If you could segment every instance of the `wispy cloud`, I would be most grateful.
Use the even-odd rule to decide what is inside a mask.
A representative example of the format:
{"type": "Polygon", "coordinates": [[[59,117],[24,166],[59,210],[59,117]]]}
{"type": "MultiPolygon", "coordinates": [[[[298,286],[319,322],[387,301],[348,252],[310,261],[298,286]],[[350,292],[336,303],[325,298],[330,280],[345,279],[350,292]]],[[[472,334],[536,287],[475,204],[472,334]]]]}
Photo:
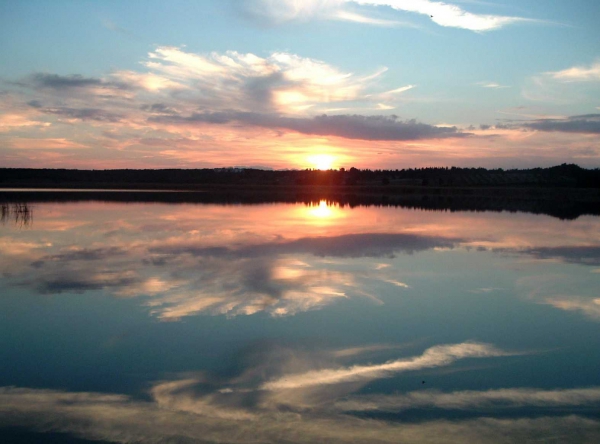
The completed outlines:
{"type": "Polygon", "coordinates": [[[526,84],[523,90],[523,96],[530,100],[551,102],[567,104],[575,103],[582,104],[588,104],[591,108],[597,105],[593,99],[597,96],[592,92],[597,90],[600,84],[600,62],[597,61],[587,66],[576,66],[557,71],[542,72],[532,77],[526,84]]]}
{"type": "Polygon", "coordinates": [[[600,62],[596,62],[588,66],[577,66],[554,72],[547,72],[545,74],[555,80],[563,82],[600,82],[600,62]]]}
{"type": "Polygon", "coordinates": [[[64,138],[16,138],[8,140],[8,144],[11,148],[29,150],[68,150],[88,148],[86,145],[64,138]]]}
{"type": "Polygon", "coordinates": [[[58,113],[66,109],[68,114],[76,114],[83,103],[86,109],[94,109],[91,104],[105,107],[103,114],[118,114],[115,108],[121,108],[131,114],[134,107],[159,114],[166,113],[156,105],[169,106],[171,110],[194,112],[200,108],[207,112],[227,111],[250,112],[271,112],[291,114],[303,113],[310,109],[314,114],[334,103],[353,102],[367,108],[382,101],[397,102],[399,94],[413,88],[413,85],[403,86],[392,91],[378,92],[376,82],[388,69],[384,67],[375,69],[370,73],[360,75],[342,71],[322,61],[287,53],[277,52],[265,57],[231,51],[222,53],[198,54],[187,52],[180,48],[159,46],[142,63],[147,72],[116,71],[104,77],[65,76],[45,73],[36,73],[12,84],[38,92],[30,102],[39,112],[58,113]],[[64,104],[69,100],[77,104],[64,104]]]}
{"type": "Polygon", "coordinates": [[[471,13],[454,4],[427,0],[311,0],[300,2],[292,0],[253,0],[242,3],[245,12],[255,18],[272,23],[280,23],[296,20],[326,19],[333,20],[345,20],[365,24],[384,26],[396,26],[407,25],[405,21],[387,20],[371,16],[375,7],[383,7],[397,11],[425,15],[433,22],[440,26],[457,28],[480,32],[496,30],[511,24],[536,21],[535,20],[519,17],[471,13]]]}
{"type": "Polygon", "coordinates": [[[497,89],[511,88],[509,87],[511,86],[503,85],[502,85],[496,82],[478,82],[477,85],[484,88],[497,89]]]}
{"type": "Polygon", "coordinates": [[[291,112],[319,104],[357,100],[374,77],[368,75],[362,77],[340,71],[324,62],[287,53],[274,53],[266,58],[230,51],[223,54],[213,53],[207,55],[191,54],[174,47],[158,47],[144,65],[161,76],[176,82],[190,86],[190,91],[198,103],[223,109],[264,110],[291,112]]]}
{"type": "Polygon", "coordinates": [[[375,6],[387,6],[396,10],[410,12],[428,16],[435,23],[441,26],[459,28],[478,32],[496,30],[511,24],[522,22],[531,21],[531,20],[519,17],[515,17],[486,14],[478,14],[467,12],[460,7],[452,4],[427,0],[353,0],[356,4],[375,6]]]}

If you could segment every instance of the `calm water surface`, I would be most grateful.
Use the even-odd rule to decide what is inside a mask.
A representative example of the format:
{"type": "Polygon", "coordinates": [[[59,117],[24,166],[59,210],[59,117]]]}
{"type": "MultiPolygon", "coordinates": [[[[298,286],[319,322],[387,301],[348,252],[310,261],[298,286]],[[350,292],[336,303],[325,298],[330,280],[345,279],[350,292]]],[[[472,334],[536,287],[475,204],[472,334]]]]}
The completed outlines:
{"type": "Polygon", "coordinates": [[[87,202],[29,204],[27,213],[11,207],[4,212],[0,232],[0,442],[168,442],[237,443],[600,442],[600,218],[588,216],[565,222],[548,216],[515,213],[432,212],[380,207],[341,208],[335,205],[272,204],[266,205],[127,204],[87,202]]]}

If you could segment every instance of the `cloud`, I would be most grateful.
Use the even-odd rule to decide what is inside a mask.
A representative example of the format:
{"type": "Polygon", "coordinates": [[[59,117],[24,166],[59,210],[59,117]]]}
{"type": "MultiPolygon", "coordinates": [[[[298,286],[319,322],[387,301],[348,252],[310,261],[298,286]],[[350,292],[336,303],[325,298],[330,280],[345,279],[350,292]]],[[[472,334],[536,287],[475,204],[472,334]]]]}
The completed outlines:
{"type": "Polygon", "coordinates": [[[584,134],[600,134],[600,114],[589,114],[585,115],[572,116],[565,119],[539,119],[522,125],[523,127],[540,131],[551,132],[581,133],[584,134]]]}
{"type": "Polygon", "coordinates": [[[594,93],[600,85],[600,62],[596,62],[588,66],[577,66],[558,71],[544,72],[533,76],[526,84],[523,90],[523,96],[530,100],[552,102],[563,104],[577,104],[580,106],[584,104],[592,108],[597,105],[594,98],[598,96],[594,93]]]}
{"type": "Polygon", "coordinates": [[[489,345],[469,342],[452,345],[436,346],[426,350],[421,356],[387,362],[383,364],[362,366],[358,365],[346,368],[334,369],[315,370],[300,374],[290,375],[264,383],[260,388],[264,390],[281,390],[298,389],[306,387],[345,383],[391,377],[398,373],[448,365],[460,359],[480,357],[490,357],[505,356],[509,354],[489,345]]]}
{"type": "Polygon", "coordinates": [[[332,115],[322,115],[310,118],[287,117],[269,114],[226,112],[214,113],[195,113],[187,117],[177,116],[158,116],[149,118],[151,122],[178,124],[202,123],[215,124],[223,124],[234,122],[274,129],[285,129],[304,134],[339,137],[349,139],[369,140],[398,141],[468,137],[470,134],[460,131],[457,127],[435,126],[411,120],[402,121],[396,116],[332,115]]]}
{"type": "Polygon", "coordinates": [[[424,15],[439,26],[457,28],[480,32],[496,30],[511,24],[536,21],[520,17],[503,16],[488,14],[476,14],[464,10],[459,6],[447,3],[427,0],[309,0],[300,2],[292,0],[251,0],[242,3],[243,12],[249,16],[264,23],[279,24],[291,21],[304,21],[316,19],[329,20],[343,20],[366,24],[383,26],[398,25],[406,25],[406,23],[380,19],[356,12],[356,8],[372,12],[374,7],[384,7],[399,11],[424,15]]]}
{"type": "Polygon", "coordinates": [[[59,107],[42,107],[38,101],[33,101],[29,103],[40,112],[47,114],[63,117],[70,119],[88,121],[108,122],[111,123],[119,122],[123,117],[122,115],[109,111],[98,108],[81,108],[59,107]]]}
{"type": "Polygon", "coordinates": [[[522,22],[527,22],[532,20],[519,17],[514,17],[485,14],[476,14],[468,12],[458,6],[451,4],[426,0],[352,0],[359,5],[380,6],[387,6],[399,11],[410,12],[428,16],[435,23],[441,26],[459,28],[479,32],[496,30],[511,24],[522,22]]]}
{"type": "Polygon", "coordinates": [[[13,113],[8,114],[0,114],[0,133],[12,131],[17,129],[21,129],[29,127],[45,127],[50,126],[50,123],[37,121],[32,119],[28,116],[23,114],[13,113]]]}
{"type": "Polygon", "coordinates": [[[128,84],[108,81],[102,79],[91,77],[86,77],[79,75],[61,76],[61,75],[45,73],[37,73],[30,76],[28,80],[35,88],[47,88],[59,90],[65,90],[73,88],[86,88],[91,87],[114,88],[119,88],[124,89],[128,88],[128,84]]]}
{"type": "Polygon", "coordinates": [[[87,148],[87,146],[77,142],[64,138],[12,138],[14,139],[9,139],[8,144],[11,148],[27,150],[67,150],[87,148]]]}
{"type": "MultiPolygon", "coordinates": [[[[452,126],[437,126],[392,115],[366,115],[362,113],[334,115],[323,114],[335,104],[343,109],[361,110],[365,113],[394,109],[415,86],[411,84],[381,91],[376,82],[388,69],[381,67],[368,74],[356,74],[342,71],[322,61],[276,51],[266,57],[229,51],[222,53],[196,54],[174,47],[158,46],[142,64],[148,72],[117,71],[101,78],[37,73],[19,82],[23,96],[28,98],[26,111],[30,116],[49,121],[44,124],[86,122],[89,127],[108,126],[114,131],[116,125],[130,132],[152,130],[187,134],[179,139],[189,138],[191,133],[213,131],[221,135],[224,131],[238,134],[242,131],[271,131],[279,136],[291,133],[314,136],[335,137],[352,140],[395,141],[429,140],[466,137],[470,135],[452,126]]],[[[136,139],[118,144],[113,139],[102,141],[109,148],[123,149],[136,144],[136,139]]],[[[32,118],[26,119],[21,109],[18,120],[13,119],[12,128],[32,122],[32,118]]],[[[169,149],[160,153],[168,156],[169,149]]]]}
{"type": "Polygon", "coordinates": [[[264,23],[279,24],[294,20],[328,19],[333,18],[339,11],[345,0],[305,0],[301,1],[283,0],[248,0],[243,2],[236,2],[243,13],[264,23]]]}
{"type": "Polygon", "coordinates": [[[414,85],[409,85],[402,87],[383,93],[384,94],[399,94],[414,88],[417,87],[414,85]]]}
{"type": "Polygon", "coordinates": [[[213,110],[268,111],[295,112],[304,110],[316,105],[360,99],[371,82],[386,70],[379,70],[374,74],[361,77],[340,71],[324,62],[288,53],[275,52],[265,58],[250,53],[246,54],[230,51],[220,54],[215,52],[205,55],[187,53],[176,47],[158,47],[149,57],[146,66],[161,77],[188,87],[187,93],[194,99],[195,104],[213,110]]]}
{"type": "Polygon", "coordinates": [[[335,12],[331,17],[331,19],[351,22],[363,24],[387,27],[405,27],[418,28],[417,25],[407,22],[395,20],[384,19],[366,16],[358,13],[340,9],[335,12]]]}
{"type": "Polygon", "coordinates": [[[600,62],[596,62],[589,66],[577,66],[554,72],[547,72],[546,75],[555,80],[562,82],[600,82],[600,62]]]}
{"type": "Polygon", "coordinates": [[[502,85],[496,82],[480,82],[476,84],[480,86],[480,87],[494,89],[499,89],[510,88],[510,86],[504,85],[502,85]]]}

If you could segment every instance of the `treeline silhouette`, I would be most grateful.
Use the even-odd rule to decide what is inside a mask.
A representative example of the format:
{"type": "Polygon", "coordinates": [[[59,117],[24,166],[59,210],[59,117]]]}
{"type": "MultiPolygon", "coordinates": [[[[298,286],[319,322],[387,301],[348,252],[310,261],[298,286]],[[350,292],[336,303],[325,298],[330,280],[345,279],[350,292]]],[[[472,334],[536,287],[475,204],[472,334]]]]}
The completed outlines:
{"type": "Polygon", "coordinates": [[[208,186],[277,186],[300,187],[305,186],[364,187],[521,187],[600,188],[600,169],[585,169],[573,164],[563,164],[558,166],[547,168],[517,169],[506,170],[498,169],[445,167],[416,168],[389,170],[375,170],[354,168],[324,171],[318,170],[293,170],[275,171],[245,168],[136,170],[132,169],[98,170],[0,168],[0,187],[11,187],[102,188],[113,189],[117,188],[198,189],[208,186]]]}

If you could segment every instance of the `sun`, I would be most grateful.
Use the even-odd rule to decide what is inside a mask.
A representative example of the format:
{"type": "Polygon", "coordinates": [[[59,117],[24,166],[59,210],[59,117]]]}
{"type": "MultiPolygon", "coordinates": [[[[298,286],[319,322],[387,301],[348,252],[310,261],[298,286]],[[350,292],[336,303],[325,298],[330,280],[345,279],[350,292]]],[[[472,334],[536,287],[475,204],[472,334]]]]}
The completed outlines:
{"type": "Polygon", "coordinates": [[[327,170],[332,169],[334,161],[335,160],[333,156],[325,154],[320,154],[311,156],[307,159],[313,167],[319,170],[327,170]]]}

